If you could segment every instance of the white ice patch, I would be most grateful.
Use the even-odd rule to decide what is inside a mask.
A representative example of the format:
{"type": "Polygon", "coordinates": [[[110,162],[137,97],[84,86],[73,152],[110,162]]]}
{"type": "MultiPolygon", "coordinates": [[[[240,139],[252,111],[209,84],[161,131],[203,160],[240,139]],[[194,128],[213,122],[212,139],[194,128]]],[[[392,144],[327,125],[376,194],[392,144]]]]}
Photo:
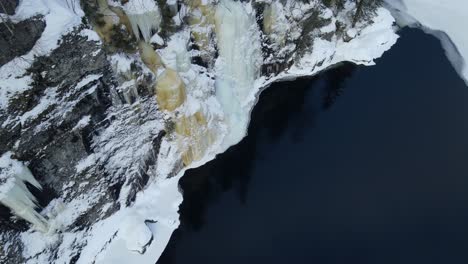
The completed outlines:
{"type": "Polygon", "coordinates": [[[83,29],[80,33],[80,35],[87,38],[87,40],[92,41],[101,42],[101,40],[99,36],[96,32],[96,31],[89,29],[83,29]]]}
{"type": "Polygon", "coordinates": [[[176,70],[180,73],[185,73],[190,69],[191,65],[191,60],[190,62],[191,57],[188,51],[188,48],[190,40],[190,33],[187,31],[182,31],[173,35],[167,43],[167,47],[159,51],[163,60],[164,64],[168,67],[176,70]]]}
{"type": "Polygon", "coordinates": [[[157,44],[162,46],[163,44],[164,46],[164,40],[157,34],[155,34],[151,37],[150,42],[151,43],[157,44]]]}
{"type": "Polygon", "coordinates": [[[151,231],[144,221],[147,220],[142,217],[136,212],[133,214],[129,214],[124,220],[121,229],[121,238],[126,241],[126,246],[128,250],[137,252],[141,254],[145,251],[146,246],[152,241],[153,235],[151,231]]]}
{"type": "Polygon", "coordinates": [[[426,32],[434,35],[440,39],[447,56],[454,67],[468,85],[468,69],[466,60],[468,59],[468,35],[466,32],[468,9],[468,1],[464,0],[453,0],[449,1],[443,0],[386,0],[387,4],[393,9],[395,17],[397,18],[401,25],[419,26],[426,32]]]}

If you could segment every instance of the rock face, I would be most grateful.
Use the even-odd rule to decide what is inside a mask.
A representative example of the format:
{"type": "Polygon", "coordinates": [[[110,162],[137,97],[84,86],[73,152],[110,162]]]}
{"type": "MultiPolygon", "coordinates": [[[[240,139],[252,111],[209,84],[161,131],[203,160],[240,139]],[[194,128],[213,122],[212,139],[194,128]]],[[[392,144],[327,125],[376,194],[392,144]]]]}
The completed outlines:
{"type": "Polygon", "coordinates": [[[14,23],[7,21],[0,23],[0,49],[3,51],[9,51],[7,52],[2,52],[0,55],[0,66],[4,64],[14,58],[22,55],[31,50],[34,45],[41,35],[45,28],[45,21],[40,17],[37,17],[22,21],[18,23],[14,23]]]}
{"type": "Polygon", "coordinates": [[[8,14],[9,15],[13,15],[15,12],[15,10],[18,5],[19,0],[4,0],[0,2],[0,13],[8,14]]]}
{"type": "MultiPolygon", "coordinates": [[[[182,200],[176,184],[187,168],[199,166],[242,138],[245,134],[250,112],[261,90],[276,80],[314,74],[343,60],[369,65],[394,43],[393,20],[384,9],[373,9],[375,19],[358,21],[352,35],[343,33],[350,30],[356,8],[352,1],[344,1],[342,6],[329,1],[274,1],[270,4],[260,1],[177,1],[131,0],[125,1],[81,0],[81,9],[77,1],[50,0],[46,1],[23,0],[17,9],[20,14],[4,16],[5,20],[0,26],[0,49],[12,51],[0,54],[0,156],[8,152],[28,168],[44,190],[29,188],[41,206],[37,211],[47,222],[48,232],[38,232],[31,229],[29,224],[0,205],[0,263],[114,263],[116,256],[121,263],[154,263],[161,253],[172,232],[178,225],[177,207],[182,200]],[[151,20],[157,16],[157,27],[151,20]],[[152,10],[139,10],[147,5],[152,10]],[[28,11],[28,5],[36,8],[28,11]]],[[[6,14],[13,14],[11,4],[6,14]]]]}

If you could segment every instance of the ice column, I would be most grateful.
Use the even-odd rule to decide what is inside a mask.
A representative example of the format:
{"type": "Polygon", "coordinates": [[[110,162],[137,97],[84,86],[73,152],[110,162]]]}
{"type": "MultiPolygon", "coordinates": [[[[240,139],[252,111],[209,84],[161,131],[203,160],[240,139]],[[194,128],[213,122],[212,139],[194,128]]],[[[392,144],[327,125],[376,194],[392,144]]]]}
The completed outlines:
{"type": "Polygon", "coordinates": [[[230,128],[230,132],[223,143],[225,148],[237,143],[242,139],[246,132],[249,116],[250,107],[245,105],[245,101],[254,101],[249,99],[249,96],[256,96],[251,94],[254,86],[254,81],[258,77],[262,58],[260,44],[260,36],[254,13],[252,8],[247,9],[241,1],[223,0],[218,3],[215,15],[215,26],[217,43],[219,50],[219,57],[216,62],[216,95],[224,110],[227,123],[230,128]]]}
{"type": "Polygon", "coordinates": [[[26,182],[39,189],[43,189],[26,166],[20,162],[11,158],[11,153],[7,152],[0,159],[0,203],[11,209],[12,212],[19,217],[33,224],[34,228],[42,232],[47,232],[48,228],[47,220],[34,209],[38,207],[36,197],[27,189],[26,182]]]}
{"type": "Polygon", "coordinates": [[[149,42],[154,32],[158,30],[162,19],[160,11],[154,0],[129,0],[124,6],[124,10],[127,15],[132,27],[132,29],[137,39],[141,38],[140,37],[140,32],[146,42],[149,42]]]}

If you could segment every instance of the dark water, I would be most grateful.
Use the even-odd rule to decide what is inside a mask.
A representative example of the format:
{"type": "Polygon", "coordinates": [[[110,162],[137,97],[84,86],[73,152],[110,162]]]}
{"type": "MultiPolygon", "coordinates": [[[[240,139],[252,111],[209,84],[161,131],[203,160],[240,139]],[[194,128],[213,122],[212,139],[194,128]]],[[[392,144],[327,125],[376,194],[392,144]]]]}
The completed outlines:
{"type": "Polygon", "coordinates": [[[184,192],[184,201],[181,207],[181,227],[174,235],[159,263],[191,264],[196,263],[228,264],[233,263],[341,263],[350,264],[441,263],[445,264],[468,263],[468,89],[449,64],[437,39],[415,30],[404,30],[399,43],[372,67],[344,66],[312,79],[278,84],[265,91],[254,111],[248,135],[241,143],[203,167],[191,171],[180,181],[184,192]]]}

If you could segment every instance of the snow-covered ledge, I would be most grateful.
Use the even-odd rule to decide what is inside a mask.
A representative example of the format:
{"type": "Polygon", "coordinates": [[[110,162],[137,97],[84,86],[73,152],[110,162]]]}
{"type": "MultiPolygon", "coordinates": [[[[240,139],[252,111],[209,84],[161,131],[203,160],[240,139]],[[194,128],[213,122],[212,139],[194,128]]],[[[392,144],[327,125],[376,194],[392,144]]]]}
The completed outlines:
{"type": "Polygon", "coordinates": [[[459,74],[465,81],[468,85],[468,69],[466,61],[468,57],[468,35],[466,32],[468,5],[468,1],[464,0],[453,0],[449,1],[445,0],[385,0],[401,27],[402,26],[408,26],[419,27],[426,32],[435,36],[440,39],[447,56],[450,61],[459,74]]]}

